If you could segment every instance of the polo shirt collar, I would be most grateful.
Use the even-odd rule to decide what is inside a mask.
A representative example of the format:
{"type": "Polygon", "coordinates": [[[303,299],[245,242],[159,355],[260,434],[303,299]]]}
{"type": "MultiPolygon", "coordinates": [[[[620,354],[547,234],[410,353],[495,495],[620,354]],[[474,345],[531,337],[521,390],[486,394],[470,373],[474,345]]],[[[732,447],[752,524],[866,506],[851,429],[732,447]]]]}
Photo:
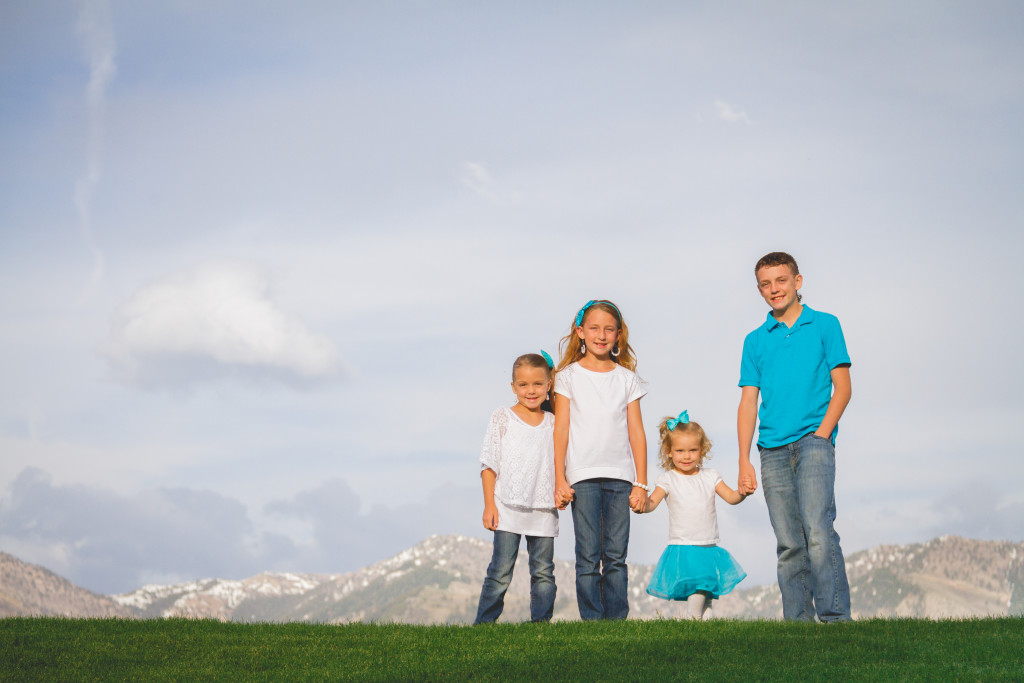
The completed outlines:
{"type": "MultiPolygon", "coordinates": [[[[804,304],[802,308],[801,314],[798,318],[793,327],[801,326],[812,323],[816,317],[816,313],[808,305],[804,304]]],[[[774,318],[770,311],[767,315],[767,319],[764,325],[765,330],[769,332],[780,326],[786,327],[783,323],[774,318]]]]}

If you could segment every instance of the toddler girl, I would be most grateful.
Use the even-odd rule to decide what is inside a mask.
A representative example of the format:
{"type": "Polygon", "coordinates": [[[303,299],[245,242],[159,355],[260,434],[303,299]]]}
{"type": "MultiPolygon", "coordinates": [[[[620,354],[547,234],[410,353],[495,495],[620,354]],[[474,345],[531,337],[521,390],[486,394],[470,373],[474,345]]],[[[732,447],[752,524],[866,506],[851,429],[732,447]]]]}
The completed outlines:
{"type": "Polygon", "coordinates": [[[648,594],[665,599],[688,601],[690,617],[698,620],[712,618],[711,600],[728,593],[746,576],[745,571],[726,550],[717,546],[719,538],[715,507],[715,493],[731,505],[739,504],[746,496],[726,485],[717,471],[703,466],[712,445],[701,426],[689,420],[687,411],[683,411],[677,418],[667,418],[658,426],[661,437],[660,463],[666,471],[657,478],[654,490],[642,511],[651,513],[667,496],[669,509],[669,544],[659,560],[647,590],[648,594]]]}
{"type": "Polygon", "coordinates": [[[552,359],[542,350],[541,355],[530,353],[518,357],[513,365],[512,386],[517,402],[511,408],[501,407],[492,414],[480,456],[484,502],[483,525],[494,532],[492,556],[482,588],[475,624],[494,622],[502,614],[505,593],[511,581],[521,537],[526,535],[531,577],[531,621],[548,621],[552,615],[556,591],[553,560],[554,540],[558,532],[558,514],[553,501],[554,486],[553,417],[550,411],[552,359]]]}
{"type": "Polygon", "coordinates": [[[628,341],[628,330],[617,307],[610,300],[589,301],[575,316],[568,335],[561,342],[562,356],[557,369],[555,383],[555,499],[561,510],[571,501],[575,534],[577,598],[581,619],[622,619],[628,615],[626,558],[630,525],[629,507],[642,512],[647,498],[647,449],[639,402],[647,391],[634,371],[637,362],[628,341]]]}

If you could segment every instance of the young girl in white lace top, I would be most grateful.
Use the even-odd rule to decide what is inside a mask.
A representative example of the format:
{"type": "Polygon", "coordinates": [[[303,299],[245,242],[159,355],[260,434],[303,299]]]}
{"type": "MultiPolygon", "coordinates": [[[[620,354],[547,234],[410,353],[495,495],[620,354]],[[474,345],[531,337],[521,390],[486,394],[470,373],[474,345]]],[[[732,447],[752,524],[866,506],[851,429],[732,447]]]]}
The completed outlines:
{"type": "Polygon", "coordinates": [[[555,593],[553,549],[558,530],[558,514],[554,504],[554,460],[553,437],[554,418],[550,410],[553,362],[543,350],[540,354],[526,354],[517,358],[513,366],[512,386],[516,399],[515,405],[498,409],[492,414],[480,456],[484,502],[483,525],[494,532],[492,556],[482,588],[475,624],[494,622],[503,610],[505,594],[510,583],[522,535],[526,536],[531,576],[531,621],[547,621],[552,617],[555,593]]]}

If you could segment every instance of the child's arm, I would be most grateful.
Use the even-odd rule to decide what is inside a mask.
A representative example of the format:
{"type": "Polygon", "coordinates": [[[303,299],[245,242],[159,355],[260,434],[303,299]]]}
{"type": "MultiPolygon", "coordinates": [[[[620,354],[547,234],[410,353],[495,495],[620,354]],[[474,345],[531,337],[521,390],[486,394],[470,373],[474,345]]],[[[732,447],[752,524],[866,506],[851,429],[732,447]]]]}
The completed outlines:
{"type": "MultiPolygon", "coordinates": [[[[627,404],[627,421],[628,437],[634,460],[637,482],[647,485],[647,448],[646,437],[642,422],[642,418],[639,398],[627,404]]],[[[633,487],[630,497],[630,507],[637,512],[644,512],[648,497],[647,491],[638,487],[633,487]]]]}
{"type": "Polygon", "coordinates": [[[750,453],[757,416],[757,405],[759,394],[759,388],[755,386],[743,386],[738,412],[737,427],[739,454],[739,466],[738,489],[748,495],[754,493],[757,487],[756,473],[750,461],[750,453]]]}
{"type": "Polygon", "coordinates": [[[833,369],[830,374],[833,385],[833,393],[827,408],[825,416],[819,428],[815,431],[815,435],[827,439],[831,439],[832,433],[849,403],[852,396],[852,392],[849,365],[843,364],[833,369]]]}
{"type": "Polygon", "coordinates": [[[485,528],[492,531],[497,529],[498,523],[498,512],[494,498],[494,494],[496,479],[496,474],[493,469],[486,468],[481,471],[481,475],[485,504],[483,516],[483,524],[485,528]]]}
{"type": "Polygon", "coordinates": [[[650,494],[645,503],[644,508],[637,511],[640,513],[648,513],[653,511],[667,495],[664,489],[656,486],[654,492],[650,494]]]}
{"type": "Polygon", "coordinates": [[[743,491],[734,490],[727,485],[724,481],[720,481],[715,488],[716,493],[726,502],[731,505],[735,505],[743,501],[748,496],[743,491]]]}
{"type": "Polygon", "coordinates": [[[569,436],[570,404],[569,398],[561,394],[555,393],[554,398],[555,419],[554,432],[555,470],[556,487],[554,496],[556,506],[560,509],[565,509],[569,502],[573,499],[574,491],[570,486],[566,478],[565,471],[567,449],[569,436]]]}

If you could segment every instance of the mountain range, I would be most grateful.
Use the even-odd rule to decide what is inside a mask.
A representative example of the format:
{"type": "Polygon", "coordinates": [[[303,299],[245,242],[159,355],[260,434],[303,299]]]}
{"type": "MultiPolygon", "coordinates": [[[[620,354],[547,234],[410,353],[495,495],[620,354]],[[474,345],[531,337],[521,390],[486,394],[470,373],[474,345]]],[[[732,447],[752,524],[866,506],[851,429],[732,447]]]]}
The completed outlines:
{"type": "MultiPolygon", "coordinates": [[[[33,615],[146,618],[177,617],[210,618],[228,621],[303,621],[329,623],[364,621],[428,624],[471,623],[491,550],[490,543],[473,537],[434,536],[394,556],[349,574],[264,573],[240,580],[205,579],[172,585],[149,585],[124,594],[105,596],[88,591],[45,569],[0,552],[0,616],[33,615]]],[[[854,618],[883,617],[955,618],[1024,614],[1024,543],[981,541],[945,535],[925,543],[896,546],[880,546],[851,554],[847,559],[854,618]]],[[[716,617],[780,619],[781,599],[776,584],[736,590],[713,604],[716,617]]],[[[654,569],[652,565],[629,565],[631,618],[679,618],[685,611],[685,604],[649,597],[644,590],[654,569]]],[[[524,549],[517,564],[502,620],[526,620],[529,614],[529,573],[524,549]]],[[[577,619],[573,562],[556,560],[555,576],[558,588],[554,619],[577,619]]]]}

